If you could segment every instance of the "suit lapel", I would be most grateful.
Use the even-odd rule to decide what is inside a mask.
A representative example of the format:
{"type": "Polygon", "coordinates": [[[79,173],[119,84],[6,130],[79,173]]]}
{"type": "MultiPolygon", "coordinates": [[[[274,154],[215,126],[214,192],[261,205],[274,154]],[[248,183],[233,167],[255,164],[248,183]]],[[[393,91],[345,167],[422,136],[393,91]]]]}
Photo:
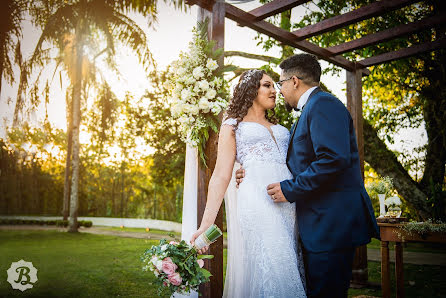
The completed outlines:
{"type": "Polygon", "coordinates": [[[296,129],[297,128],[300,117],[302,116],[303,110],[305,106],[313,96],[314,95],[318,92],[321,91],[320,87],[317,87],[311,92],[307,101],[305,105],[303,106],[301,115],[297,121],[296,120],[292,127],[292,130],[288,146],[287,157],[288,157],[289,152],[292,145],[292,141],[294,137],[296,129]]]}

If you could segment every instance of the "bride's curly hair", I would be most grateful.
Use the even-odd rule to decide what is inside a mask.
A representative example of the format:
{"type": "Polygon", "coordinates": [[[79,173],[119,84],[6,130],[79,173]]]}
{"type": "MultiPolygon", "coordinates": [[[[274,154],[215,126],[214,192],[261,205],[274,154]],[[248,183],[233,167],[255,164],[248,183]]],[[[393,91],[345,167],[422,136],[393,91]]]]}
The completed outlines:
{"type": "MultiPolygon", "coordinates": [[[[235,126],[235,129],[247,114],[248,110],[253,104],[254,99],[257,97],[260,86],[260,81],[266,72],[264,70],[256,69],[252,69],[246,71],[241,74],[238,84],[235,86],[232,99],[231,100],[226,111],[225,119],[230,118],[236,119],[237,123],[235,126]]],[[[268,121],[276,125],[278,122],[274,115],[274,109],[265,112],[265,116],[268,121]]]]}

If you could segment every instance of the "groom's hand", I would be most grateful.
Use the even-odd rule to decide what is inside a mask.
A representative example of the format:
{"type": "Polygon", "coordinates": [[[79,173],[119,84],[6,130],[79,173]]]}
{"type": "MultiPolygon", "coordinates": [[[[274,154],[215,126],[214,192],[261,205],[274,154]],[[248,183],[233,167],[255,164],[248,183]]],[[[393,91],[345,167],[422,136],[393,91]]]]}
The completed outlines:
{"type": "Polygon", "coordinates": [[[280,183],[272,183],[274,184],[269,184],[267,187],[267,191],[268,195],[270,195],[273,201],[273,202],[277,203],[282,202],[287,202],[287,201],[281,189],[280,183]]]}
{"type": "Polygon", "coordinates": [[[236,171],[236,176],[235,174],[236,180],[236,188],[238,188],[240,183],[242,182],[244,177],[245,177],[245,171],[242,166],[236,171]]]}

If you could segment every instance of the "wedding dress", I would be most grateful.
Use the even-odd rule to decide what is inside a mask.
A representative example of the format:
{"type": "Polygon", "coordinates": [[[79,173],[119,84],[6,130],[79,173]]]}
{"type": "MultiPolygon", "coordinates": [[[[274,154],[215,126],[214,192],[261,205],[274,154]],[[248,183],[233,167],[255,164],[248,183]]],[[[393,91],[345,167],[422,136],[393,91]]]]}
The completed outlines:
{"type": "MultiPolygon", "coordinates": [[[[235,129],[236,120],[231,118],[224,121],[222,125],[230,125],[234,127],[236,140],[236,160],[245,168],[245,177],[237,190],[235,186],[235,180],[234,175],[225,196],[225,201],[228,236],[228,251],[226,276],[223,296],[233,298],[244,297],[306,297],[304,270],[302,255],[298,241],[295,211],[295,205],[287,202],[275,203],[267,193],[267,185],[276,182],[293,178],[286,164],[286,156],[290,133],[286,128],[280,125],[271,125],[271,132],[267,127],[255,122],[240,122],[235,129]]],[[[235,166],[233,176],[238,166],[235,166]]]]}

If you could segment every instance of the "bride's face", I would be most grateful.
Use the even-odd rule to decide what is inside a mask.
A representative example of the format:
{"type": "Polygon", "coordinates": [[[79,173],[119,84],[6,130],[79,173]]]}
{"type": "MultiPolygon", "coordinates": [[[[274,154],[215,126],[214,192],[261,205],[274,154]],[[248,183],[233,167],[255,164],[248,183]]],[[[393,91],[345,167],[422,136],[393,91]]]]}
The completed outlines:
{"type": "Polygon", "coordinates": [[[266,110],[271,109],[275,107],[276,97],[276,91],[275,89],[273,80],[267,75],[265,73],[260,81],[260,87],[259,87],[257,96],[254,100],[253,105],[258,105],[262,108],[266,110]]]}

